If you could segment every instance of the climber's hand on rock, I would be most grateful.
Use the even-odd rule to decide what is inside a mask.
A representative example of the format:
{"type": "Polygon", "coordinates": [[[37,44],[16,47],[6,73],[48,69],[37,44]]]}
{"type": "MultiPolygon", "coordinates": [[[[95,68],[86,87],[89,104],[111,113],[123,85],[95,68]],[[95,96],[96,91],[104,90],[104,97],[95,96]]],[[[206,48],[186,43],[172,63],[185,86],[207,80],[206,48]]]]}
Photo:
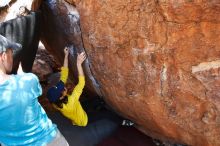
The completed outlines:
{"type": "Polygon", "coordinates": [[[65,46],[64,51],[65,56],[68,56],[69,54],[69,49],[70,48],[66,47],[65,46]]]}
{"type": "Polygon", "coordinates": [[[81,53],[77,55],[77,65],[81,65],[85,60],[86,59],[86,55],[85,52],[81,52],[81,53]]]}

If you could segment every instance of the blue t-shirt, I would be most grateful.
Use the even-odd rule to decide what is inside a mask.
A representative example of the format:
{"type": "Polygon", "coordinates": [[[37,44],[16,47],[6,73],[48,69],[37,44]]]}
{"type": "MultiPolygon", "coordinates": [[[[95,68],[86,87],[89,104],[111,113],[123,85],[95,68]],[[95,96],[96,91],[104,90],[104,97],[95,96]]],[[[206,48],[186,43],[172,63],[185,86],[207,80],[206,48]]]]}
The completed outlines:
{"type": "Polygon", "coordinates": [[[0,143],[7,146],[40,146],[45,145],[49,142],[53,140],[57,133],[57,129],[56,125],[52,124],[51,120],[47,116],[44,110],[38,101],[38,96],[42,95],[42,89],[39,83],[37,76],[31,73],[25,73],[21,75],[12,75],[9,80],[0,85],[0,143]]]}

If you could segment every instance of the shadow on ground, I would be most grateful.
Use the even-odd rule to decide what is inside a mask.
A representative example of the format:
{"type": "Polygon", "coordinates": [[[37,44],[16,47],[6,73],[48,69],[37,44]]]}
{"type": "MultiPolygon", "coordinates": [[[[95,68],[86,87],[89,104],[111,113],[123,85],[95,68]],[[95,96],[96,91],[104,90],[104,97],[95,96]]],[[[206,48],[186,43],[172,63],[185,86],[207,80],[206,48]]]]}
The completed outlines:
{"type": "Polygon", "coordinates": [[[72,125],[70,121],[62,116],[59,112],[55,112],[53,113],[48,113],[48,115],[53,122],[53,123],[57,124],[58,128],[67,140],[69,142],[70,146],[97,146],[95,145],[102,146],[155,146],[151,138],[148,137],[137,130],[133,127],[124,127],[108,119],[99,119],[93,123],[89,123],[86,127],[80,127],[72,125]]]}

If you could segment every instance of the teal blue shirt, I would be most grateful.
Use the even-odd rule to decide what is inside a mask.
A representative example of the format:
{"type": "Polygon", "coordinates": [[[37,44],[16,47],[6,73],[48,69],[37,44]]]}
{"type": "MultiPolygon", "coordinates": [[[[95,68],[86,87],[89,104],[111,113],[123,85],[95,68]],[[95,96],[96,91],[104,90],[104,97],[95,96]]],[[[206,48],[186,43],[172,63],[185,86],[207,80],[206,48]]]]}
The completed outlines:
{"type": "Polygon", "coordinates": [[[52,124],[51,120],[47,116],[44,110],[38,101],[38,96],[42,95],[42,89],[39,83],[37,76],[31,73],[25,73],[21,75],[12,75],[9,80],[0,85],[0,143],[7,146],[42,146],[53,140],[56,135],[57,131],[56,125],[52,124]]]}

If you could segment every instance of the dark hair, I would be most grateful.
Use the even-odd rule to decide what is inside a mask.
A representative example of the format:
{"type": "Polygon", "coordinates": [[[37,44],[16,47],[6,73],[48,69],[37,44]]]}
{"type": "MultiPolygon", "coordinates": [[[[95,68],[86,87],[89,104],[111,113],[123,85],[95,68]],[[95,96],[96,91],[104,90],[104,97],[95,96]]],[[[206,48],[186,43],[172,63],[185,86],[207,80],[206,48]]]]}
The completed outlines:
{"type": "Polygon", "coordinates": [[[60,100],[60,99],[53,103],[58,107],[61,108],[63,108],[63,104],[67,104],[68,100],[68,96],[65,96],[64,98],[60,100]]]}

